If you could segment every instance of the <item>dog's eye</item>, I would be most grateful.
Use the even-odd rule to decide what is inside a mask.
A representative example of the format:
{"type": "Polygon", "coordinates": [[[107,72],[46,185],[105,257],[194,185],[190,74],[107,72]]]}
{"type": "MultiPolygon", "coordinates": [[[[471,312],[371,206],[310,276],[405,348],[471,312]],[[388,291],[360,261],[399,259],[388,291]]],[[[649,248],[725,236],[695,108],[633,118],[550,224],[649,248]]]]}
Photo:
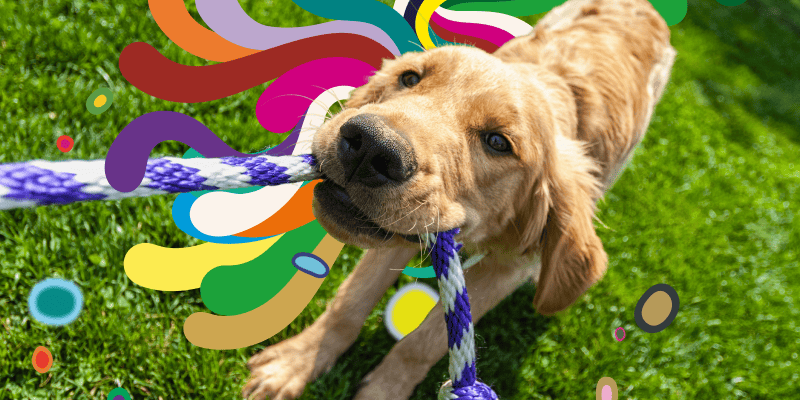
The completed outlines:
{"type": "Polygon", "coordinates": [[[406,87],[410,88],[418,84],[421,78],[416,72],[408,71],[403,73],[400,77],[401,83],[406,87]]]}
{"type": "Polygon", "coordinates": [[[484,139],[487,145],[492,149],[498,152],[508,152],[511,150],[511,146],[508,140],[503,136],[499,134],[495,133],[490,133],[485,136],[484,139]]]}

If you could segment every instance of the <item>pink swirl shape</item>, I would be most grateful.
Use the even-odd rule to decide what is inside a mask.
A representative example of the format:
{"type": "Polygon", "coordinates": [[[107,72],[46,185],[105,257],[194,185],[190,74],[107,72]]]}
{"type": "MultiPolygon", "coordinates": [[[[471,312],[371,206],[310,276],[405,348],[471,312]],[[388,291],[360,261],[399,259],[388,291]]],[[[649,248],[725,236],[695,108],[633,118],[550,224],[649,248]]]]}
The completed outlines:
{"type": "Polygon", "coordinates": [[[510,33],[490,25],[452,21],[435,12],[431,18],[431,22],[452,33],[460,35],[483,39],[495,44],[499,47],[515,37],[510,33]]]}
{"type": "Polygon", "coordinates": [[[336,57],[313,60],[296,67],[285,73],[265,90],[258,100],[256,107],[256,116],[261,125],[270,132],[284,132],[295,126],[314,99],[331,87],[346,86],[360,87],[367,83],[370,76],[377,70],[367,63],[356,59],[336,57]]]}

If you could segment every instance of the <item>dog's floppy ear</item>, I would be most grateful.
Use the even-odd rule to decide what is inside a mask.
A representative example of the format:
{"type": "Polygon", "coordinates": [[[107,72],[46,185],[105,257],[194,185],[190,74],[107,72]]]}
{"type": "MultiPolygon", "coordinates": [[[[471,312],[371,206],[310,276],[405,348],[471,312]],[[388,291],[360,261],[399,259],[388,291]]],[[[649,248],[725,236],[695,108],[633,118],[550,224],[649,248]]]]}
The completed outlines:
{"type": "Polygon", "coordinates": [[[541,250],[541,270],[534,301],[537,311],[545,315],[551,315],[568,307],[595,282],[600,278],[607,268],[607,256],[594,228],[595,203],[602,193],[596,176],[597,166],[585,153],[579,142],[558,135],[554,142],[557,150],[546,155],[545,168],[534,195],[533,207],[528,216],[531,220],[523,237],[536,242],[523,243],[527,250],[534,248],[541,250]],[[541,237],[534,234],[541,225],[541,237]]]}

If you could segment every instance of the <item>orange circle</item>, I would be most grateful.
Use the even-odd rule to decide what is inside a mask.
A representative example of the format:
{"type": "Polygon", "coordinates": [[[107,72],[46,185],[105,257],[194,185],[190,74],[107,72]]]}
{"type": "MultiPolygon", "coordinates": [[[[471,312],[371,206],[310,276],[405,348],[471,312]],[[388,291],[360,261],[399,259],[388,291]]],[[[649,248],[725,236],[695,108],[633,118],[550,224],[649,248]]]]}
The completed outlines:
{"type": "Polygon", "coordinates": [[[53,364],[53,359],[52,355],[48,349],[43,346],[39,346],[34,350],[32,358],[32,363],[35,370],[40,373],[45,373],[49,371],[53,364]]]}

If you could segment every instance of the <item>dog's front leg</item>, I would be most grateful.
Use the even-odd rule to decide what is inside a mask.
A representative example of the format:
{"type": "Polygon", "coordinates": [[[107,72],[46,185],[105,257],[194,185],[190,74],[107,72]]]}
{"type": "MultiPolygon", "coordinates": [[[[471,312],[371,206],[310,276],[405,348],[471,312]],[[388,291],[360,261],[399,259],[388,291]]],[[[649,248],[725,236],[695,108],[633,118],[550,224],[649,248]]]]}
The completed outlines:
{"type": "MultiPolygon", "coordinates": [[[[447,334],[442,305],[439,301],[419,327],[397,343],[382,361],[363,381],[361,390],[356,395],[355,400],[408,399],[417,385],[425,378],[428,372],[447,352],[447,334]]],[[[498,262],[490,257],[486,257],[483,261],[465,271],[465,276],[473,320],[476,325],[480,318],[538,272],[539,265],[537,261],[530,265],[509,266],[498,262]]],[[[434,394],[438,388],[424,388],[434,394]]]]}
{"type": "Polygon", "coordinates": [[[271,400],[295,399],[301,395],[306,385],[331,368],[338,357],[354,343],[367,317],[386,291],[396,280],[407,263],[419,250],[405,248],[369,249],[354,270],[341,285],[334,299],[324,313],[310,326],[298,335],[269,347],[252,357],[248,363],[251,374],[251,379],[243,390],[243,396],[246,398],[265,399],[268,395],[271,400]]]}

